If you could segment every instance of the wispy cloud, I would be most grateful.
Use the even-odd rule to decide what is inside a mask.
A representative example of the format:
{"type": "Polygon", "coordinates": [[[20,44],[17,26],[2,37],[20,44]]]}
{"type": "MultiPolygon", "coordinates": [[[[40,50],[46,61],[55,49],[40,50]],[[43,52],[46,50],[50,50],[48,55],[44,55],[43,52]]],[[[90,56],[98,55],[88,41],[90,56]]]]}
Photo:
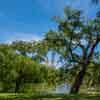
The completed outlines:
{"type": "Polygon", "coordinates": [[[63,9],[66,4],[66,1],[68,0],[36,0],[37,3],[41,9],[44,9],[44,12],[49,13],[54,13],[61,14],[61,13],[63,9]]]}
{"type": "Polygon", "coordinates": [[[45,12],[49,14],[51,13],[61,15],[63,14],[63,11],[64,7],[68,5],[74,8],[76,8],[84,11],[84,12],[86,16],[91,16],[89,17],[93,16],[94,13],[99,9],[100,9],[100,5],[98,6],[92,6],[90,1],[92,0],[36,0],[42,10],[43,8],[45,12]]]}

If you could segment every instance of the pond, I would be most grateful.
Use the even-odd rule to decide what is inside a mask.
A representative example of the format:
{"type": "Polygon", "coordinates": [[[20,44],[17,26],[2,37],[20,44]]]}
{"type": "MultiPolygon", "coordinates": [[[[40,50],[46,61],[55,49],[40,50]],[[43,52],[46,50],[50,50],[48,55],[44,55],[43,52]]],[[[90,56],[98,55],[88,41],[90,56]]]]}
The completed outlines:
{"type": "Polygon", "coordinates": [[[70,85],[66,84],[66,83],[59,85],[54,88],[49,92],[54,93],[64,93],[68,94],[70,91],[70,85]]]}

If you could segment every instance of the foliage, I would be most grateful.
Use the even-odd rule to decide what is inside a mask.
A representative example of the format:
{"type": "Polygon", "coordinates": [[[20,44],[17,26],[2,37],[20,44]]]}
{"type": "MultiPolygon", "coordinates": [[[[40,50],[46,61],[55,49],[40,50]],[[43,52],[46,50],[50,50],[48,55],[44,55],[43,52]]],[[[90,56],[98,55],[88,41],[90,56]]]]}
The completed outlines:
{"type": "MultiPolygon", "coordinates": [[[[15,51],[20,49],[16,48],[13,48],[14,45],[12,43],[11,45],[1,44],[0,47],[0,91],[3,92],[15,92],[13,91],[17,92],[21,89],[20,88],[24,86],[24,84],[29,83],[29,84],[32,83],[43,83],[52,84],[56,83],[57,72],[56,69],[55,69],[48,67],[44,64],[37,63],[36,61],[32,59],[29,56],[25,55],[21,54],[23,53],[18,53],[15,51]]],[[[20,43],[19,46],[17,43],[18,47],[20,47],[20,43]]],[[[29,44],[27,43],[25,42],[25,44],[29,44]]],[[[26,52],[29,52],[26,50],[25,48],[26,52]]],[[[24,50],[24,48],[21,49],[24,50]]]]}
{"type": "Polygon", "coordinates": [[[76,76],[75,81],[73,84],[71,91],[73,93],[77,93],[79,91],[80,87],[83,82],[84,77],[90,63],[94,63],[98,61],[99,59],[99,50],[96,50],[96,48],[99,48],[100,38],[100,17],[98,16],[92,20],[85,20],[85,19],[82,14],[82,11],[74,9],[69,8],[71,7],[66,7],[64,11],[64,18],[57,18],[56,21],[58,24],[58,31],[55,31],[51,30],[47,33],[46,33],[44,41],[45,42],[47,43],[49,47],[54,49],[57,53],[61,55],[61,60],[64,61],[64,65],[68,67],[73,67],[77,65],[79,66],[79,71],[76,76]]]}

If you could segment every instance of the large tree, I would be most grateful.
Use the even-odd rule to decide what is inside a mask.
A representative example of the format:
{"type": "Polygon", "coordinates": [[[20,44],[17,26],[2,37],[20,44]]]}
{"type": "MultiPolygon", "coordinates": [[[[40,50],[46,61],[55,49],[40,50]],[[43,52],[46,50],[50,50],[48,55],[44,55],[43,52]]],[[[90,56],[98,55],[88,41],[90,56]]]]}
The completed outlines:
{"type": "Polygon", "coordinates": [[[54,48],[61,56],[61,57],[65,63],[66,66],[70,65],[72,68],[75,65],[79,65],[80,70],[78,74],[77,74],[74,82],[71,89],[71,93],[78,93],[79,90],[81,85],[83,82],[84,77],[87,70],[87,68],[91,62],[99,61],[98,60],[97,54],[98,55],[100,51],[99,51],[100,33],[100,20],[99,16],[92,20],[86,20],[83,16],[81,11],[79,10],[69,8],[71,7],[66,7],[64,11],[65,13],[65,14],[64,18],[55,17],[55,18],[58,23],[58,28],[59,30],[55,32],[56,31],[51,30],[47,33],[45,37],[44,42],[45,42],[47,43],[45,44],[50,46],[50,48],[54,48]]]}
{"type": "Polygon", "coordinates": [[[28,92],[25,89],[26,83],[29,86],[30,83],[45,83],[55,85],[57,81],[59,76],[58,75],[58,71],[56,69],[49,67],[45,64],[40,64],[40,60],[43,56],[44,59],[46,54],[45,54],[47,50],[46,48],[43,48],[41,44],[37,42],[35,46],[32,46],[30,42],[16,41],[18,42],[9,45],[7,44],[0,44],[0,92],[28,92]],[[37,56],[36,60],[35,60],[26,54],[28,53],[32,53],[34,56],[35,57],[37,56]],[[37,55],[34,55],[34,53],[37,53],[37,55]]]}

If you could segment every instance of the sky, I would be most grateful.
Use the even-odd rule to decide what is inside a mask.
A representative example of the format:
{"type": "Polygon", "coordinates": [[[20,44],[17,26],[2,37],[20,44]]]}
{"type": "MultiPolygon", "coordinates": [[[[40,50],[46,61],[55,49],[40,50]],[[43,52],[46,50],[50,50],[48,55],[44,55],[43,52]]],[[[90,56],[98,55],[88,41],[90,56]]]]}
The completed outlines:
{"type": "Polygon", "coordinates": [[[57,29],[57,25],[53,20],[52,22],[52,17],[55,16],[63,16],[63,11],[64,7],[69,5],[70,6],[74,8],[75,8],[79,9],[84,10],[85,16],[89,18],[93,18],[94,17],[96,12],[99,8],[100,5],[96,6],[91,4],[89,0],[0,0],[0,43],[9,43],[16,40],[27,40],[25,41],[38,40],[43,39],[44,34],[50,29],[52,29],[56,30],[57,29]]]}

